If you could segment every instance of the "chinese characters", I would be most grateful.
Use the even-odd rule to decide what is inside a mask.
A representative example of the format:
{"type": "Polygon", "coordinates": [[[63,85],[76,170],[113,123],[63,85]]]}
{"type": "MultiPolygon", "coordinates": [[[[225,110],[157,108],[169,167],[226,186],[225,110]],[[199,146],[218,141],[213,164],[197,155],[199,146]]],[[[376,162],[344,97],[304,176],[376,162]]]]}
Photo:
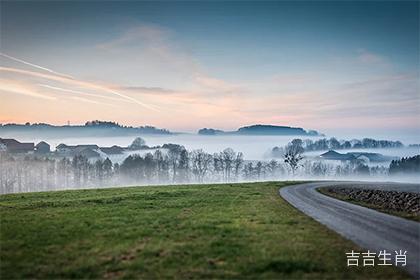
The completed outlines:
{"type": "Polygon", "coordinates": [[[407,255],[407,251],[400,250],[395,252],[394,262],[392,262],[392,253],[388,252],[385,250],[379,252],[379,253],[369,251],[361,253],[357,252],[356,253],[353,249],[350,253],[346,253],[347,259],[347,267],[354,266],[376,266],[374,265],[383,266],[389,266],[394,264],[396,266],[406,266],[407,255]],[[363,260],[359,263],[360,258],[363,260]]]}

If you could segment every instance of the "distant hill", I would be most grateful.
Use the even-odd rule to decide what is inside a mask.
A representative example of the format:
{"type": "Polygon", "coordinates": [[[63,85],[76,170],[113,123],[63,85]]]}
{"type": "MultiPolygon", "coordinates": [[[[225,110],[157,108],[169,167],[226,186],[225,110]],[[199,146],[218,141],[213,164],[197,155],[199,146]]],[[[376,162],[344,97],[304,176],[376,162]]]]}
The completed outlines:
{"type": "Polygon", "coordinates": [[[213,135],[224,134],[227,133],[221,130],[214,129],[208,128],[202,128],[204,129],[200,129],[198,132],[199,135],[213,135]]]}
{"type": "Polygon", "coordinates": [[[60,126],[42,123],[28,124],[30,123],[22,124],[0,124],[0,136],[6,137],[10,135],[14,137],[22,136],[30,134],[31,137],[39,136],[40,137],[84,137],[128,136],[134,135],[155,134],[161,134],[165,135],[172,134],[169,130],[157,128],[152,126],[142,126],[136,127],[128,126],[124,126],[114,122],[93,120],[95,121],[87,121],[84,125],[66,125],[60,126]]]}
{"type": "Polygon", "coordinates": [[[227,131],[227,132],[220,130],[209,128],[204,128],[199,130],[198,133],[200,135],[280,135],[313,136],[321,136],[317,131],[311,130],[307,131],[302,128],[296,127],[285,126],[265,125],[257,124],[259,125],[254,125],[242,127],[235,131],[227,131]]]}
{"type": "Polygon", "coordinates": [[[313,131],[307,131],[302,128],[296,127],[283,126],[265,125],[251,125],[253,126],[248,126],[239,128],[236,133],[238,134],[245,135],[308,135],[317,136],[319,132],[313,131]]]}
{"type": "Polygon", "coordinates": [[[349,152],[345,154],[342,154],[332,150],[329,151],[324,153],[319,156],[321,158],[327,160],[337,160],[344,161],[361,160],[373,162],[386,162],[395,159],[394,157],[386,156],[383,155],[378,153],[360,152],[349,152]]]}

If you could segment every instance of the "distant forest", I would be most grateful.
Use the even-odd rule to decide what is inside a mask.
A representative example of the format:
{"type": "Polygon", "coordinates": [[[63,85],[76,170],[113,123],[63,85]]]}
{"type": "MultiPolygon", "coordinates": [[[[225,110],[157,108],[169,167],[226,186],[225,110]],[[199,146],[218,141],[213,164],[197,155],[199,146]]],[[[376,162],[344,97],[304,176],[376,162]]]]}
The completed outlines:
{"type": "MultiPolygon", "coordinates": [[[[140,133],[145,134],[174,134],[166,129],[162,129],[151,126],[141,126],[137,127],[120,125],[118,122],[108,121],[92,120],[94,121],[88,121],[83,125],[54,125],[43,123],[34,123],[32,124],[28,122],[24,124],[0,124],[0,132],[17,132],[40,133],[50,132],[61,133],[61,134],[66,133],[88,134],[94,132],[96,136],[99,130],[101,136],[105,136],[102,134],[111,134],[115,135],[116,133],[124,135],[136,134],[140,133]]],[[[285,126],[263,125],[251,125],[253,126],[242,127],[235,131],[226,132],[221,130],[209,129],[205,128],[198,131],[198,135],[284,135],[321,136],[317,131],[311,130],[307,131],[301,128],[285,126]]]]}
{"type": "Polygon", "coordinates": [[[390,165],[389,172],[390,175],[405,173],[420,174],[420,155],[417,155],[413,157],[404,157],[399,160],[393,160],[390,165]]]}
{"type": "Polygon", "coordinates": [[[307,131],[302,128],[298,127],[283,126],[271,125],[264,125],[258,124],[260,125],[253,125],[249,126],[241,127],[235,131],[225,131],[216,129],[208,128],[199,129],[198,134],[201,135],[280,135],[291,135],[314,136],[323,136],[316,131],[312,130],[307,131]]]}
{"type": "MultiPolygon", "coordinates": [[[[302,145],[304,152],[317,151],[333,150],[350,149],[365,149],[388,148],[400,148],[404,147],[403,143],[399,141],[377,140],[369,138],[365,138],[361,140],[356,139],[350,140],[342,140],[340,141],[335,138],[328,139],[324,138],[315,141],[308,139],[303,140],[299,139],[302,143],[302,145]]],[[[284,147],[274,147],[271,152],[274,157],[281,157],[284,152],[284,147]]]]}
{"type": "Polygon", "coordinates": [[[17,135],[26,133],[30,133],[33,136],[59,135],[60,137],[73,136],[109,136],[122,135],[155,134],[171,134],[170,130],[157,128],[152,126],[141,126],[137,127],[120,125],[119,123],[111,121],[106,121],[94,120],[86,122],[84,125],[54,125],[42,123],[10,124],[0,124],[0,132],[17,135]]]}

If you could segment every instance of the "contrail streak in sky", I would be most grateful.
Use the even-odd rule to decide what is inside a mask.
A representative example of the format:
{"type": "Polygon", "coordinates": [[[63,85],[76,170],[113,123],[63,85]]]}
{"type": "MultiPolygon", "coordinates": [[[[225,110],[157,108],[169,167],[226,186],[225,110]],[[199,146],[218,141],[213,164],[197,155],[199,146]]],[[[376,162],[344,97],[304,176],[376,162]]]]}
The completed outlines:
{"type": "Polygon", "coordinates": [[[81,101],[82,102],[96,104],[101,105],[103,105],[115,107],[118,107],[113,104],[105,103],[97,101],[92,100],[77,96],[72,96],[71,98],[75,100],[81,101]]]}
{"type": "Polygon", "coordinates": [[[69,78],[73,78],[72,76],[65,74],[54,71],[48,68],[43,67],[39,65],[34,64],[11,56],[0,52],[0,55],[10,59],[33,67],[36,68],[52,73],[62,76],[68,77],[69,78]]]}
{"type": "Polygon", "coordinates": [[[116,91],[112,90],[111,89],[99,86],[100,87],[104,90],[105,90],[109,92],[124,98],[132,101],[142,106],[154,111],[159,112],[160,112],[159,110],[151,106],[141,102],[133,98],[120,93],[116,91]]]}
{"type": "Polygon", "coordinates": [[[103,95],[90,93],[74,90],[58,87],[45,84],[38,84],[38,86],[39,86],[55,90],[66,92],[79,94],[89,96],[107,99],[117,101],[127,102],[132,103],[124,98],[122,98],[112,97],[103,95]]]}
{"type": "MultiPolygon", "coordinates": [[[[48,74],[36,72],[13,68],[3,67],[0,66],[0,71],[5,71],[18,73],[35,76],[58,81],[65,83],[71,83],[90,88],[107,92],[113,94],[130,101],[134,103],[149,109],[157,112],[161,112],[157,108],[139,101],[131,97],[116,91],[107,87],[90,82],[75,79],[68,75],[57,74],[58,73],[54,71],[40,66],[33,66],[43,69],[47,69],[46,71],[56,74],[56,76],[48,74]]],[[[4,56],[4,54],[0,54],[4,56]]],[[[21,62],[26,63],[27,62],[21,62]]]]}

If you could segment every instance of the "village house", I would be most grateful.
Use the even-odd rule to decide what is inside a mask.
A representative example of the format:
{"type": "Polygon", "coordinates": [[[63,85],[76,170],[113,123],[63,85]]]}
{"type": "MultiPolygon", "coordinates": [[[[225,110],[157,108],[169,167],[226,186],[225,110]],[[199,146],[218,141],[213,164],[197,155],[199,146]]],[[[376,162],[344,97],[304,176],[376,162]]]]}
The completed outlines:
{"type": "Polygon", "coordinates": [[[56,151],[59,153],[68,153],[76,151],[79,151],[83,149],[90,149],[95,150],[99,149],[99,146],[97,145],[92,144],[74,145],[67,145],[62,143],[57,146],[56,147],[56,151]]]}
{"type": "Polygon", "coordinates": [[[125,148],[115,145],[111,147],[100,147],[100,150],[105,153],[105,154],[110,155],[122,154],[125,150],[125,148]]]}
{"type": "Polygon", "coordinates": [[[63,156],[70,157],[77,155],[82,155],[88,158],[94,158],[105,157],[108,155],[113,155],[122,154],[127,149],[122,147],[115,145],[111,147],[100,147],[94,144],[80,145],[67,145],[62,143],[56,147],[56,151],[59,155],[63,156]]]}
{"type": "Polygon", "coordinates": [[[35,151],[38,153],[49,153],[50,151],[50,145],[47,143],[43,141],[39,142],[35,147],[35,151]]]}
{"type": "Polygon", "coordinates": [[[81,155],[86,157],[89,158],[100,158],[99,147],[100,146],[92,144],[84,145],[75,145],[73,146],[64,144],[60,144],[56,147],[56,151],[59,155],[67,157],[72,157],[77,155],[81,155]]]}
{"type": "Polygon", "coordinates": [[[325,160],[329,160],[344,161],[352,161],[356,159],[356,157],[350,154],[342,154],[337,152],[333,150],[331,150],[327,152],[320,155],[319,157],[325,160]]]}
{"type": "Polygon", "coordinates": [[[324,153],[319,156],[320,158],[325,160],[344,161],[357,161],[365,163],[374,162],[381,162],[390,161],[395,158],[385,156],[381,154],[377,153],[361,152],[349,152],[345,154],[342,154],[337,152],[333,150],[331,150],[325,153],[324,153]]]}
{"type": "Polygon", "coordinates": [[[14,139],[8,139],[0,138],[1,149],[5,149],[6,152],[11,153],[29,153],[34,152],[35,147],[33,143],[22,143],[14,139]]]}

